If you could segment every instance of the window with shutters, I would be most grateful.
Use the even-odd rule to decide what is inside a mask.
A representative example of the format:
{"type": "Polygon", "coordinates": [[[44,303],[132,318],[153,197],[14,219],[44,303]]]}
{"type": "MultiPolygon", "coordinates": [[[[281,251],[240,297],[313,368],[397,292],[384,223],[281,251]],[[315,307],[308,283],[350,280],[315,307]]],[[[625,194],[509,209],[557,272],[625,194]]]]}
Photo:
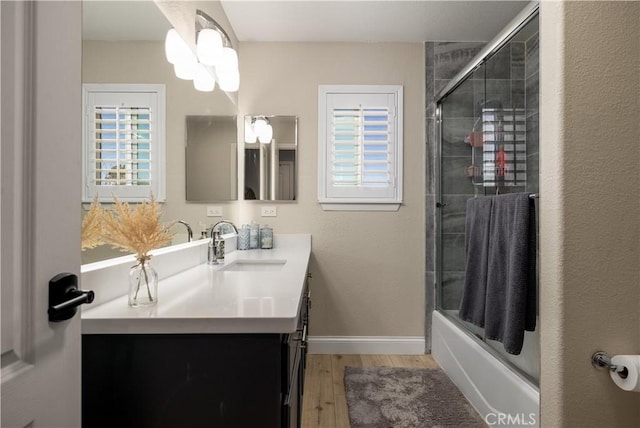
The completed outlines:
{"type": "Polygon", "coordinates": [[[325,210],[397,210],[402,201],[402,86],[394,85],[319,85],[318,199],[325,210]]]}
{"type": "Polygon", "coordinates": [[[138,202],[145,200],[153,193],[157,201],[165,201],[165,90],[164,85],[146,84],[84,84],[83,89],[83,141],[83,201],[90,202],[97,193],[101,201],[113,202],[113,194],[123,201],[138,202]]]}

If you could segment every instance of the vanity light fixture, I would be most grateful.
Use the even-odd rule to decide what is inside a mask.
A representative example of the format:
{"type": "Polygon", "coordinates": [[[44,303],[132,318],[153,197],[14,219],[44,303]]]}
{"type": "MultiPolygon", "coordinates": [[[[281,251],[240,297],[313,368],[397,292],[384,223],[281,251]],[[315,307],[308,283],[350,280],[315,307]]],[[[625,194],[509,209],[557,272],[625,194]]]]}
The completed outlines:
{"type": "Polygon", "coordinates": [[[204,64],[223,91],[232,92],[236,92],[239,88],[239,80],[238,57],[236,52],[233,48],[230,38],[223,28],[212,18],[201,10],[196,9],[196,36],[197,44],[196,49],[199,62],[204,64]]]}
{"type": "Polygon", "coordinates": [[[216,80],[221,90],[229,92],[236,92],[239,88],[240,79],[238,67],[238,57],[236,52],[233,48],[229,37],[222,27],[212,18],[204,12],[197,8],[195,21],[196,39],[196,50],[195,54],[175,29],[169,29],[165,41],[165,53],[168,61],[174,65],[174,72],[179,79],[193,80],[195,89],[208,92],[214,91],[216,80]]]}
{"type": "Polygon", "coordinates": [[[187,54],[182,56],[182,57],[178,62],[174,64],[174,72],[177,77],[184,80],[192,80],[195,78],[198,65],[199,65],[196,57],[190,50],[187,54]]]}
{"type": "Polygon", "coordinates": [[[196,69],[195,75],[193,80],[194,86],[196,90],[206,92],[210,92],[214,90],[216,81],[214,76],[209,66],[207,66],[201,63],[198,63],[196,69]]]}
{"type": "Polygon", "coordinates": [[[210,66],[216,66],[220,61],[222,55],[223,43],[221,34],[217,31],[211,28],[202,28],[197,34],[196,52],[201,63],[210,66]]]}
{"type": "Polygon", "coordinates": [[[168,61],[169,62],[174,65],[179,63],[183,60],[185,56],[193,55],[189,47],[176,30],[172,27],[167,33],[165,41],[165,54],[168,61]]]}

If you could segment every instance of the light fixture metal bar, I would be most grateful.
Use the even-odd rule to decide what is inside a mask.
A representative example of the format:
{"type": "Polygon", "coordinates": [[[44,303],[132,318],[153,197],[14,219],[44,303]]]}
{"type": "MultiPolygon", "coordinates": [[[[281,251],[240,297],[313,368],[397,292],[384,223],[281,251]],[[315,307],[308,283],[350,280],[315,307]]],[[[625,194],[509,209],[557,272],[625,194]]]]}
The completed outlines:
{"type": "Polygon", "coordinates": [[[200,9],[196,9],[196,41],[199,31],[206,29],[213,29],[220,33],[223,39],[225,47],[233,48],[230,37],[228,35],[221,25],[211,17],[200,9]]]}

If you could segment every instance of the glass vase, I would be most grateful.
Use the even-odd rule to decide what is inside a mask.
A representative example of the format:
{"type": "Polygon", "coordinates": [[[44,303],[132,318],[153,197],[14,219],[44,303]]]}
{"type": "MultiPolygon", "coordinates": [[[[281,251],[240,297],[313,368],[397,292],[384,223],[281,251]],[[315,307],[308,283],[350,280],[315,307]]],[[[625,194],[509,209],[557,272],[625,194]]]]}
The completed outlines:
{"type": "Polygon", "coordinates": [[[134,307],[151,306],[157,304],[158,275],[156,271],[151,265],[148,257],[140,257],[136,265],[131,268],[129,275],[129,295],[128,302],[129,306],[134,307]]]}

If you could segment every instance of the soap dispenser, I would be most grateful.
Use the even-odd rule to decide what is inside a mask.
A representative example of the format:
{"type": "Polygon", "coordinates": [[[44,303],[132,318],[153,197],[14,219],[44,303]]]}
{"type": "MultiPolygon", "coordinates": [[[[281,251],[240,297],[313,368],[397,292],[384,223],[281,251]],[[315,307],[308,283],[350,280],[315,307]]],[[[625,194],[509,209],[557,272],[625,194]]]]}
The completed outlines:
{"type": "Polygon", "coordinates": [[[249,248],[252,249],[256,249],[260,248],[259,238],[259,234],[260,226],[255,223],[253,221],[249,227],[250,233],[250,237],[249,248]]]}
{"type": "Polygon", "coordinates": [[[260,229],[260,248],[263,249],[272,249],[273,247],[273,232],[272,228],[267,225],[266,225],[260,229]]]}
{"type": "Polygon", "coordinates": [[[238,250],[248,250],[250,247],[249,242],[250,244],[250,233],[249,226],[245,224],[243,224],[238,233],[238,250]]]}

